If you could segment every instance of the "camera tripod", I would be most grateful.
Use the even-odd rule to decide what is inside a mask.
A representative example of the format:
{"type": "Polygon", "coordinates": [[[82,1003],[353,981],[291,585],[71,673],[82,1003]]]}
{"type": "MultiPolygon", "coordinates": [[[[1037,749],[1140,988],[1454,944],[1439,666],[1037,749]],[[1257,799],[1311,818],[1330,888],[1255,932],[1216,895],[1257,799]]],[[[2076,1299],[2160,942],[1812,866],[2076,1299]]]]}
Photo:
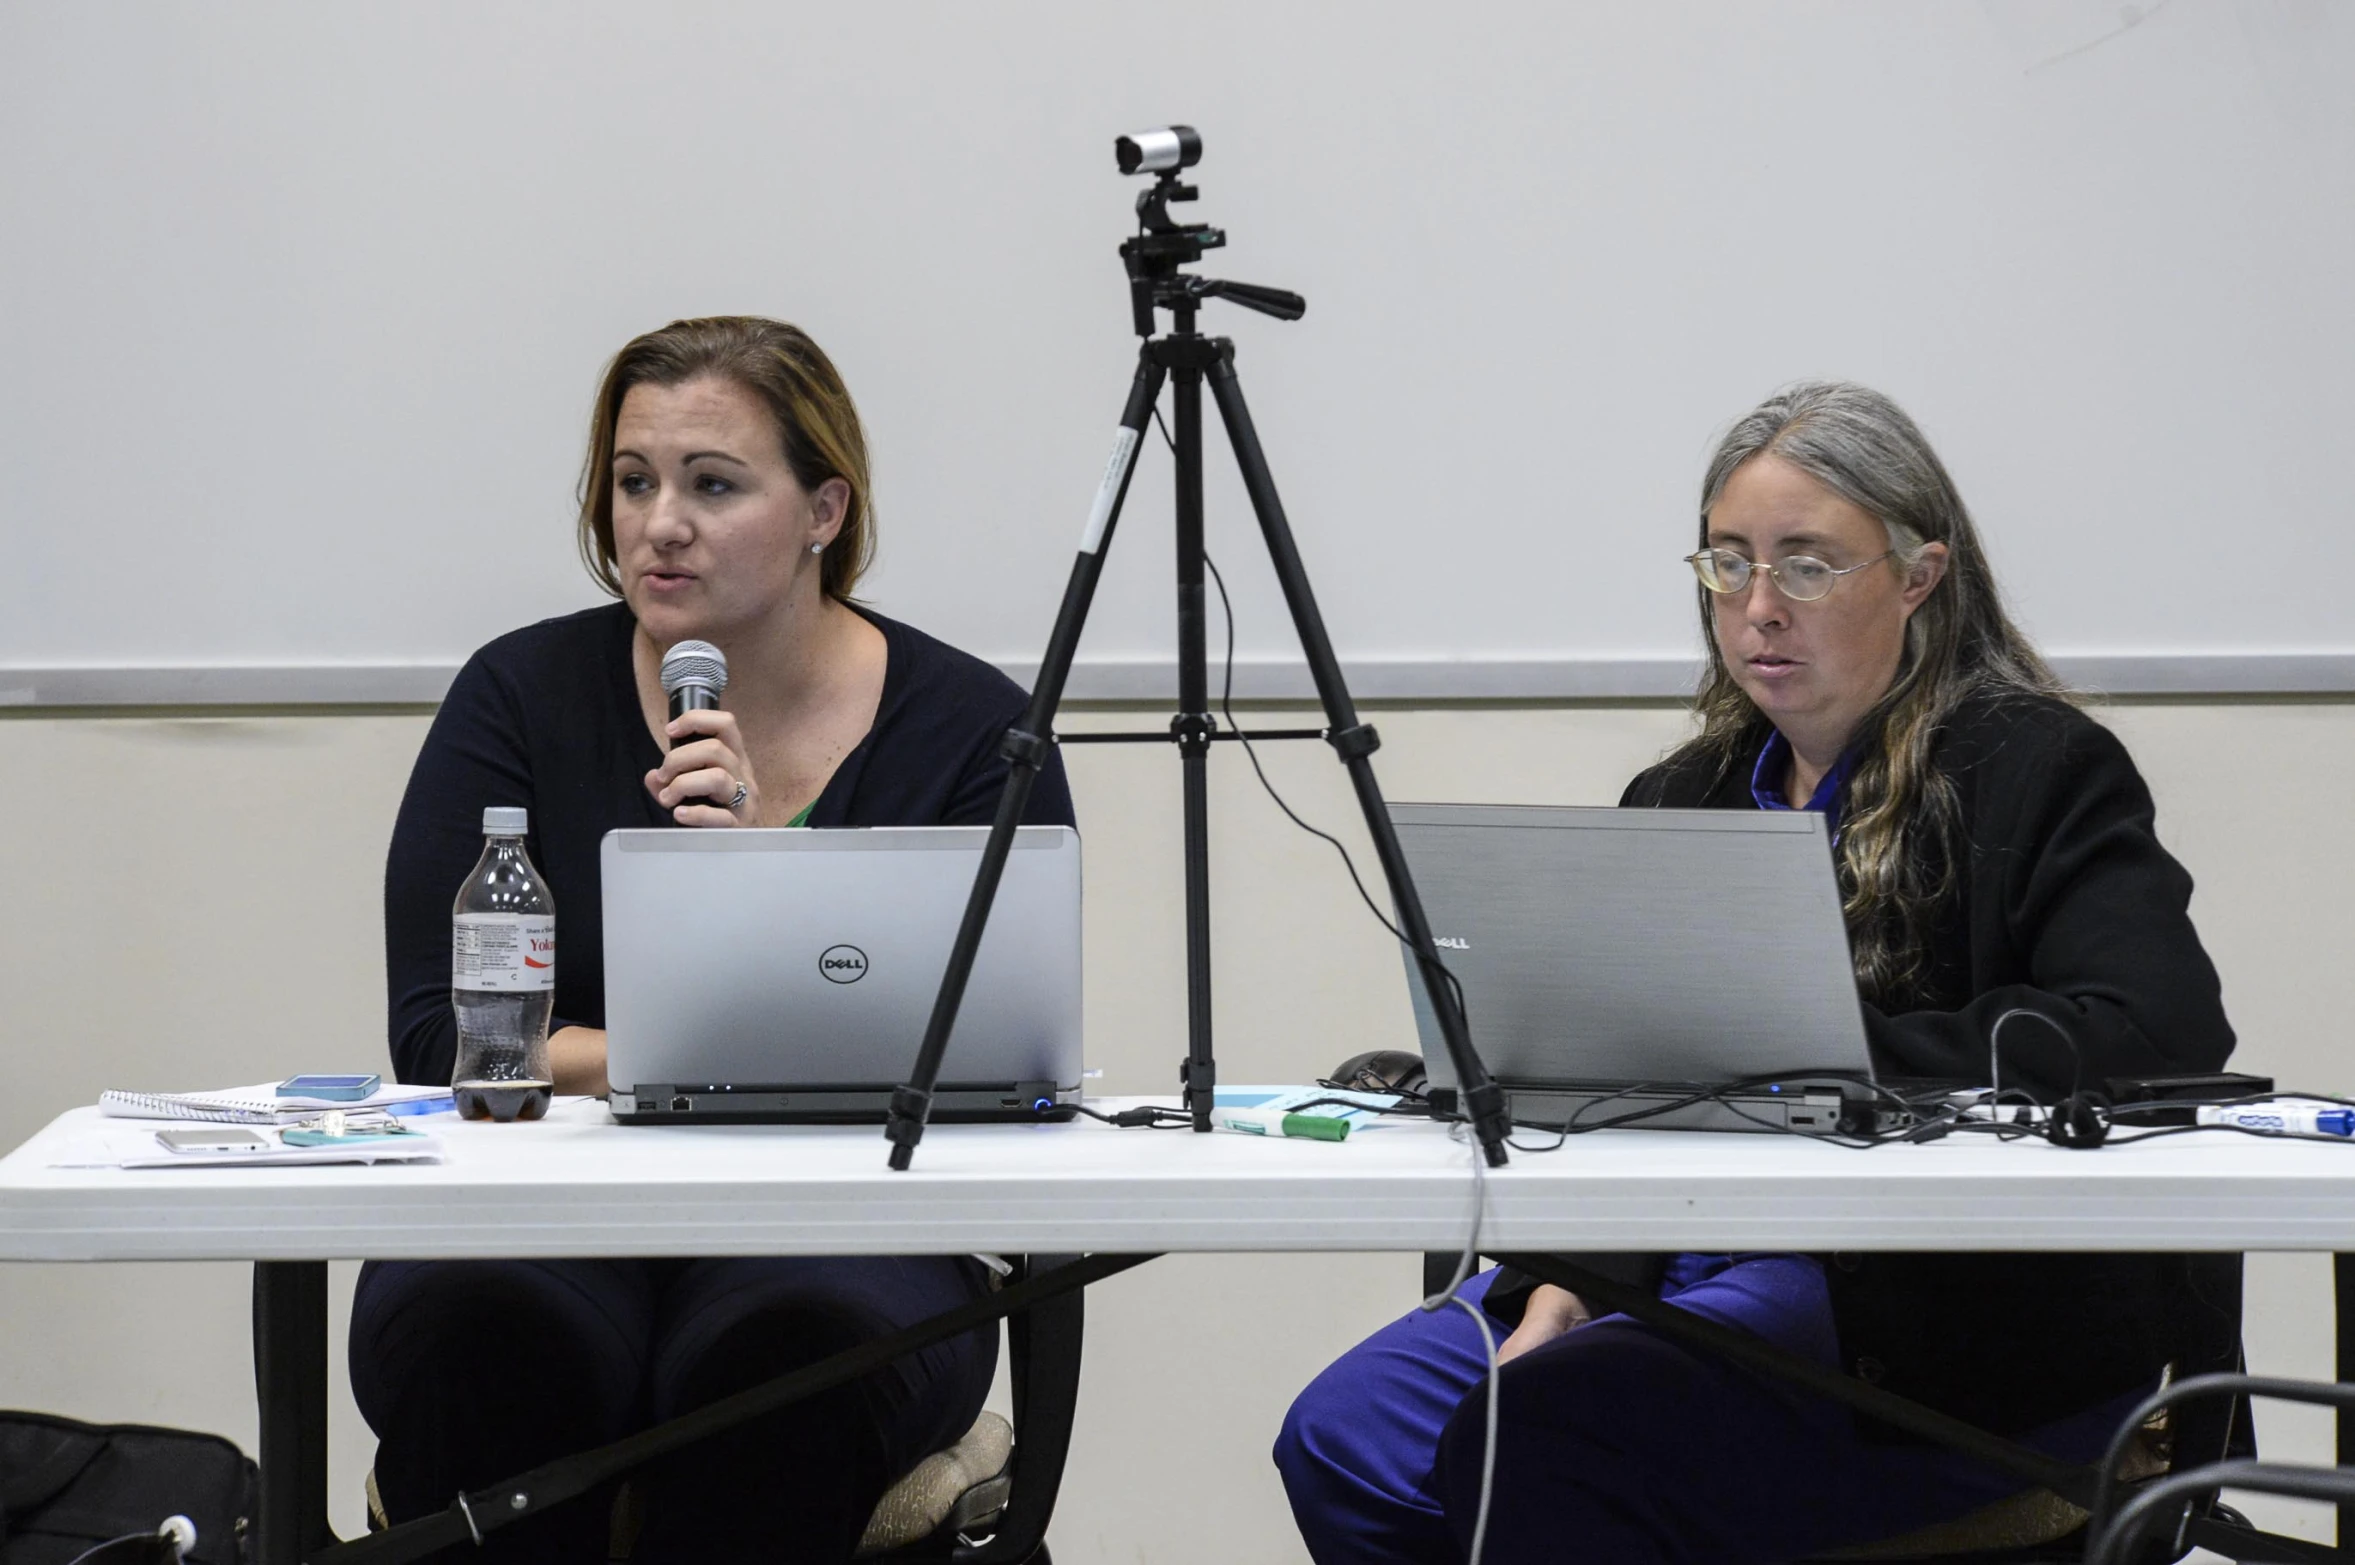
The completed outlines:
{"type": "Polygon", "coordinates": [[[1458,1101],[1490,1166],[1503,1165],[1510,1128],[1504,1100],[1471,1043],[1459,993],[1441,961],[1371,765],[1379,735],[1359,718],[1333,651],[1236,374],[1232,341],[1196,332],[1200,304],[1219,297],[1279,320],[1298,319],[1307,306],[1297,293],[1187,274],[1180,269],[1225,243],[1224,232],[1205,224],[1178,224],[1166,208],[1198,194],[1176,176],[1200,155],[1200,140],[1188,126],[1122,137],[1117,145],[1122,172],[1157,171],[1156,182],[1136,199],[1141,232],[1122,243],[1140,355],[1128,399],[1027,707],[1000,747],[1011,768],[911,1078],[894,1092],[886,1127],[892,1169],[905,1171],[921,1138],[956,1016],[1032,786],[1051,753],[1053,722],[1143,440],[1166,382],[1173,383],[1177,567],[1179,710],[1166,732],[1086,737],[1176,743],[1181,757],[1187,916],[1189,1051],[1179,1070],[1183,1099],[1196,1131],[1210,1131],[1216,1079],[1211,1020],[1207,757],[1214,741],[1238,738],[1209,712],[1204,577],[1201,392],[1209,386],[1288,607],[1326,719],[1326,729],[1253,734],[1255,738],[1322,738],[1332,745],[1349,773],[1397,914],[1397,931],[1411,950],[1458,1079],[1458,1101]],[[1157,335],[1161,310],[1171,312],[1172,330],[1157,335]]]}

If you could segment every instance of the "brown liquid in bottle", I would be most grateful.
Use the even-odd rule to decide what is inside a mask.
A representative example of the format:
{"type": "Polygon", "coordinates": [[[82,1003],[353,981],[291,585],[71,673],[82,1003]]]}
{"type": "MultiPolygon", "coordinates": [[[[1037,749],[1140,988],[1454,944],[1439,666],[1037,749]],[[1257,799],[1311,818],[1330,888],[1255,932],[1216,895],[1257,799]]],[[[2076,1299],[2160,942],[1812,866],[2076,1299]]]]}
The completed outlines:
{"type": "Polygon", "coordinates": [[[454,1084],[453,1091],[457,1112],[465,1119],[505,1122],[538,1120],[546,1113],[552,1098],[552,1082],[519,1080],[515,1081],[473,1081],[454,1084]]]}

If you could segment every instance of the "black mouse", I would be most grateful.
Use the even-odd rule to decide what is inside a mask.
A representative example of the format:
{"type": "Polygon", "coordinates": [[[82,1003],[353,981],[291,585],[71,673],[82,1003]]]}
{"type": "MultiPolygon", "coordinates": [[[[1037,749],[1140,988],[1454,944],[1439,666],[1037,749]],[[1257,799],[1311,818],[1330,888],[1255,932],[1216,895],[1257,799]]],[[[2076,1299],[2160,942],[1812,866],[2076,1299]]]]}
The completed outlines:
{"type": "Polygon", "coordinates": [[[1422,1056],[1402,1050],[1378,1050],[1352,1056],[1337,1066],[1323,1085],[1350,1090],[1393,1093],[1406,1097],[1419,1098],[1426,1095],[1427,1075],[1422,1056]]]}

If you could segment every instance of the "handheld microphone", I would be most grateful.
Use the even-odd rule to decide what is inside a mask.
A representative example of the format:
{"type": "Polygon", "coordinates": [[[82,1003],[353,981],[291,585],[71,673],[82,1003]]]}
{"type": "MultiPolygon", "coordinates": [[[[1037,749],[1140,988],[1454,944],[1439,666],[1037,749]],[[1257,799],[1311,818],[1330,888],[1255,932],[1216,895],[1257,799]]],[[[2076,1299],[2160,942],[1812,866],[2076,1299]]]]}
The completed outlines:
{"type": "Polygon", "coordinates": [[[668,697],[669,718],[676,719],[688,711],[719,708],[728,680],[725,655],[715,646],[697,639],[677,642],[664,656],[659,680],[668,697]]]}

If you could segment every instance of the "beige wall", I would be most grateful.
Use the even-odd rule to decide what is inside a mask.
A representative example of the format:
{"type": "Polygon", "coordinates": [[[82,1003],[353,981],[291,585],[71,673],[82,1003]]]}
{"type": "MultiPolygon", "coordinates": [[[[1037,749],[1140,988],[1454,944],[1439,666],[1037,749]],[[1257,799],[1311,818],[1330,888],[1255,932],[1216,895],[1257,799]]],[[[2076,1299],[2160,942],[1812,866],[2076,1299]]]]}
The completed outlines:
{"type": "MultiPolygon", "coordinates": [[[[303,1070],[383,1065],[380,877],[386,836],[425,715],[279,712],[255,715],[9,715],[0,725],[0,1056],[7,1068],[0,1148],[107,1086],[181,1087],[257,1080],[303,1070]]],[[[1403,1256],[1213,1256],[1164,1259],[1096,1290],[1079,1438],[1053,1540],[1067,1561],[1301,1560],[1265,1449],[1290,1393],[1334,1354],[1412,1301],[1417,1263],[1403,1256]]],[[[2224,974],[2243,1066],[2312,1089],[2355,1089],[2326,975],[2340,969],[2355,844],[2334,826],[2355,760],[2355,703],[2129,704],[2109,710],[2158,794],[2161,833],[2199,879],[2194,912],[2224,974]]],[[[1414,1044],[1401,965],[1326,846],[1295,831],[1259,793],[1239,752],[1219,749],[1213,803],[1220,1063],[1227,1081],[1306,1079],[1362,1048],[1414,1044]]],[[[0,1405],[192,1425],[253,1443],[244,1271],[228,1266],[0,1266],[0,1405]]],[[[1176,769],[1164,747],[1079,747],[1068,752],[1088,849],[1089,1048],[1108,1092],[1166,1091],[1184,1044],[1176,769]]],[[[1600,803],[1681,732],[1681,714],[1659,706],[1479,706],[1377,711],[1384,785],[1393,798],[1600,803]]],[[[2328,1266],[2318,1257],[2264,1257],[2253,1268],[2250,1349],[2264,1370],[2329,1374],[2328,1266]]],[[[1303,813],[1365,851],[1341,774],[1321,745],[1267,746],[1269,773],[1303,813]]],[[[351,1531],[369,1442],[338,1380],[333,1436],[337,1524],[351,1531]]],[[[2327,1420],[2289,1417],[2264,1424],[2270,1454],[2329,1460],[2327,1420]]],[[[1075,713],[1066,727],[1156,723],[1151,712],[1075,713]]],[[[1250,720],[1288,724],[1308,714],[1267,708],[1250,720]]],[[[337,1266],[338,1311],[348,1299],[352,1266],[337,1266]]]]}

